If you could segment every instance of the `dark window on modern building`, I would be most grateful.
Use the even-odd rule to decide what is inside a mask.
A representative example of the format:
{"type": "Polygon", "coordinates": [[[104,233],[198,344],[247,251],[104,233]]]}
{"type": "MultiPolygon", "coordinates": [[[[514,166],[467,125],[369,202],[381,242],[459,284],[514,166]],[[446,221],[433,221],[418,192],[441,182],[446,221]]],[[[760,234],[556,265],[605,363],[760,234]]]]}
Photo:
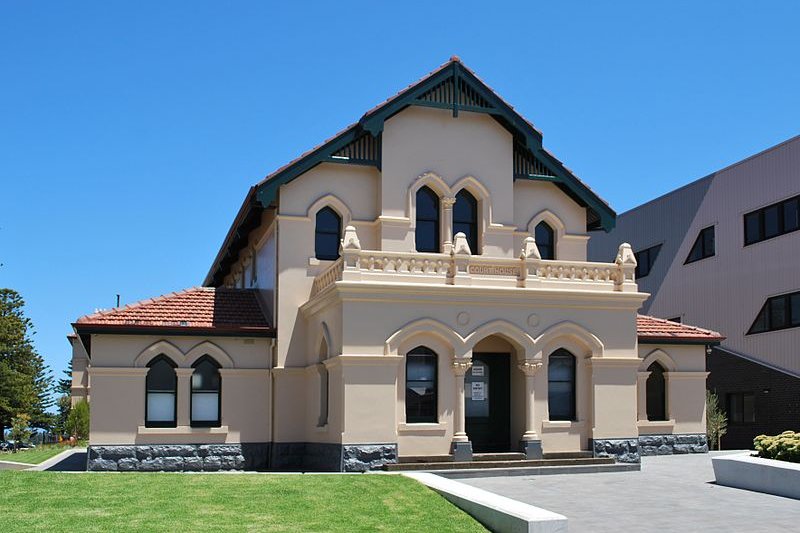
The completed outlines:
{"type": "Polygon", "coordinates": [[[341,235],[341,227],[342,223],[341,218],[337,212],[330,207],[324,207],[318,211],[316,215],[315,238],[315,258],[322,260],[336,260],[339,256],[339,250],[341,235]]]}
{"type": "Polygon", "coordinates": [[[662,245],[659,244],[643,250],[634,254],[637,262],[637,265],[635,271],[635,277],[638,279],[645,277],[649,274],[652,268],[660,251],[662,245]]]}
{"type": "Polygon", "coordinates": [[[478,203],[474,196],[464,189],[463,189],[456,194],[456,201],[453,208],[453,235],[461,232],[465,234],[468,243],[472,254],[479,254],[478,245],[478,203]]]}
{"type": "Polygon", "coordinates": [[[408,352],[406,356],[406,423],[438,423],[437,400],[437,356],[435,352],[423,345],[408,352]]]}
{"type": "Polygon", "coordinates": [[[759,242],[800,229],[800,195],[749,213],[744,215],[744,230],[745,246],[759,242]]]}
{"type": "Polygon", "coordinates": [[[748,334],[760,333],[796,327],[800,327],[800,292],[794,292],[768,298],[748,331],[748,334]]]}
{"type": "Polygon", "coordinates": [[[646,399],[647,419],[650,421],[662,421],[667,420],[667,413],[665,369],[657,362],[653,362],[647,369],[650,373],[646,381],[646,399]]]}
{"type": "Polygon", "coordinates": [[[710,257],[715,256],[715,239],[714,226],[710,226],[701,230],[684,264],[686,264],[710,257]]]}
{"type": "Polygon", "coordinates": [[[191,425],[195,427],[217,427],[221,425],[221,379],[219,371],[219,365],[211,356],[204,355],[193,365],[194,371],[191,378],[191,398],[190,402],[191,420],[191,425]]]}
{"type": "Polygon", "coordinates": [[[541,257],[542,259],[551,260],[555,260],[555,233],[550,225],[543,221],[544,222],[539,222],[535,228],[535,233],[534,238],[541,257]]]}
{"type": "Polygon", "coordinates": [[[417,191],[416,198],[416,217],[415,243],[417,252],[440,252],[440,205],[439,198],[429,187],[422,187],[417,191]]]}
{"type": "Polygon", "coordinates": [[[576,420],[575,358],[570,352],[564,349],[558,349],[550,355],[548,362],[548,400],[549,420],[576,420]]]}
{"type": "Polygon", "coordinates": [[[751,392],[745,392],[743,393],[729,393],[727,397],[728,417],[731,424],[742,424],[755,422],[755,395],[751,392]]]}
{"type": "Polygon", "coordinates": [[[146,376],[146,392],[145,423],[146,427],[176,427],[176,411],[177,377],[175,371],[176,364],[165,355],[159,355],[148,364],[149,369],[146,376]]]}

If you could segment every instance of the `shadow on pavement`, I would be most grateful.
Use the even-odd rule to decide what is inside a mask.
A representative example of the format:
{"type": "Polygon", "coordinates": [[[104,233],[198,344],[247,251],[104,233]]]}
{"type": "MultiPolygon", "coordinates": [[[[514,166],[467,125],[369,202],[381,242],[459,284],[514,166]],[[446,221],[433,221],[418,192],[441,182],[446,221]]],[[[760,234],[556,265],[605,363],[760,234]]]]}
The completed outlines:
{"type": "Polygon", "coordinates": [[[46,469],[49,471],[69,471],[71,472],[86,471],[87,459],[87,452],[77,452],[72,454],[55,464],[46,469]]]}

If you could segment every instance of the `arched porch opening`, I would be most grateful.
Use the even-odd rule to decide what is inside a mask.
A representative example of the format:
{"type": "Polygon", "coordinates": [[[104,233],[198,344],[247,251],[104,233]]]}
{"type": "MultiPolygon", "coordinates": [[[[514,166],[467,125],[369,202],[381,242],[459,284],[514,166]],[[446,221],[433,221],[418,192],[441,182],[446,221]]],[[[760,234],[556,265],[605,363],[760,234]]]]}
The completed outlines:
{"type": "Polygon", "coordinates": [[[474,453],[497,453],[518,451],[520,438],[525,431],[525,375],[516,368],[525,358],[525,348],[516,341],[496,333],[488,336],[475,343],[472,352],[472,366],[465,376],[465,413],[466,431],[474,453]]]}

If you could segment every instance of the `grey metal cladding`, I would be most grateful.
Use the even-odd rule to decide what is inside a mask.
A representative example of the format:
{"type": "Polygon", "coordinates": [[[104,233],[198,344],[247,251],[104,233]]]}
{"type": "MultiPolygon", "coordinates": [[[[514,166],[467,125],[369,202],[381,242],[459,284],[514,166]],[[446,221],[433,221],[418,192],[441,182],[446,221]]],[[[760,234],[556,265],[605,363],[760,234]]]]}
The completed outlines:
{"type": "Polygon", "coordinates": [[[650,293],[651,297],[644,303],[642,312],[646,313],[654,300],[673,260],[680,259],[675,256],[684,239],[696,237],[686,234],[715,175],[712,174],[619,215],[614,230],[608,233],[596,231],[591,233],[588,248],[588,257],[590,261],[613,261],[620,243],[626,242],[630,243],[635,253],[662,243],[662,247],[649,275],[637,281],[641,291],[650,293]]]}

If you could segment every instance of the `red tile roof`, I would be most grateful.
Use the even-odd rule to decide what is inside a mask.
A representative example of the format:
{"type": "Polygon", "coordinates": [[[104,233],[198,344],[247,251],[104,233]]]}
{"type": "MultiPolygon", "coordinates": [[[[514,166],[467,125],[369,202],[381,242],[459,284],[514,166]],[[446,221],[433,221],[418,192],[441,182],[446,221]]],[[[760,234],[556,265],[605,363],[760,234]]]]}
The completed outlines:
{"type": "Polygon", "coordinates": [[[195,287],[189,289],[130,304],[123,307],[98,312],[79,318],[73,325],[78,332],[117,331],[125,330],[150,331],[157,330],[161,331],[223,333],[262,336],[273,336],[273,331],[260,304],[255,290],[205,287],[195,287]]]}
{"type": "Polygon", "coordinates": [[[713,331],[650,316],[642,315],[637,315],[637,329],[638,337],[640,342],[667,341],[677,341],[681,342],[702,344],[707,343],[718,343],[725,339],[720,333],[713,331]]]}

